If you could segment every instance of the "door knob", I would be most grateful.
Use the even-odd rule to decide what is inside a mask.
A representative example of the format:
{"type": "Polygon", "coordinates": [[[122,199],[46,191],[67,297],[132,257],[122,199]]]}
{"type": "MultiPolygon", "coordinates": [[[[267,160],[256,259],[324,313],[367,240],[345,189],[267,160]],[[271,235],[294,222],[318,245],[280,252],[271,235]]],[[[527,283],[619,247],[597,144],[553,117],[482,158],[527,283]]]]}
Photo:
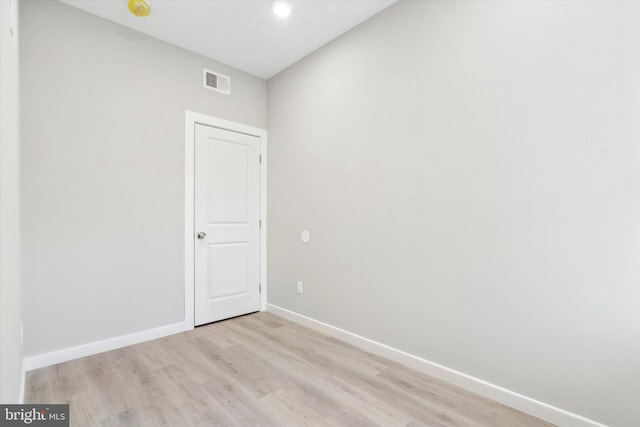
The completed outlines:
{"type": "Polygon", "coordinates": [[[204,232],[198,232],[197,234],[197,238],[200,239],[205,239],[206,237],[206,233],[204,232]]]}

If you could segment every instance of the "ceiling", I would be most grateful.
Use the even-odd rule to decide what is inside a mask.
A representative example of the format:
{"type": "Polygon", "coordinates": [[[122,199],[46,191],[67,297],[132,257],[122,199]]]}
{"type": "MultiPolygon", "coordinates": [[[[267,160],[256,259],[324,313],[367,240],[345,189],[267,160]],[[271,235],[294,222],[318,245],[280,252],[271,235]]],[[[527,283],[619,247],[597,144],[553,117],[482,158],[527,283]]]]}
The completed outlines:
{"type": "Polygon", "coordinates": [[[291,15],[286,18],[275,16],[271,10],[271,0],[149,0],[152,10],[149,17],[135,17],[127,8],[128,0],[59,0],[64,3],[159,39],[181,47],[263,78],[268,79],[318,48],[389,6],[398,0],[289,0],[291,15]]]}

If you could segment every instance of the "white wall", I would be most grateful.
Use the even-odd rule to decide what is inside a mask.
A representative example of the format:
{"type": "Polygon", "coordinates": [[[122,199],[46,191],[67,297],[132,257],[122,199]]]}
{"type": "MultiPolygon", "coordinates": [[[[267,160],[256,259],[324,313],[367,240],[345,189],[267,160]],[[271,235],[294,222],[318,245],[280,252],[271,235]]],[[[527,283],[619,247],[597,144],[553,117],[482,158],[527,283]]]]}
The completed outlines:
{"type": "Polygon", "coordinates": [[[640,204],[639,181],[640,129],[640,3],[611,1],[402,1],[268,81],[269,135],[269,302],[457,370],[587,418],[617,426],[640,426],[640,204]],[[298,237],[302,229],[310,230],[311,241],[303,246],[298,237]],[[296,296],[296,280],[304,281],[304,296],[296,296]]]}
{"type": "Polygon", "coordinates": [[[23,190],[23,268],[25,311],[25,355],[31,356],[183,321],[184,317],[184,113],[186,109],[263,128],[266,124],[266,81],[57,2],[30,0],[24,4],[22,18],[21,64],[22,68],[23,140],[22,170],[23,190]],[[222,72],[232,78],[232,96],[228,96],[202,88],[202,67],[222,72]]]}
{"type": "Polygon", "coordinates": [[[19,221],[20,217],[19,206],[19,99],[18,90],[19,82],[18,25],[18,2],[0,1],[0,403],[18,403],[21,398],[20,392],[22,375],[22,349],[20,325],[22,318],[20,294],[19,259],[19,221]]]}

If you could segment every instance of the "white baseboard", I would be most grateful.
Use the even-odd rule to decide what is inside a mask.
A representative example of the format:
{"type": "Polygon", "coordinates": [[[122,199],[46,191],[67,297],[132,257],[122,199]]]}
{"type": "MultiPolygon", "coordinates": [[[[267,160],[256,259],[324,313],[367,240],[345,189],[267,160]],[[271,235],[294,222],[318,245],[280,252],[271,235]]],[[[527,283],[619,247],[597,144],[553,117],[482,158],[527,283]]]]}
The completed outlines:
{"type": "Polygon", "coordinates": [[[147,341],[189,330],[194,328],[187,322],[181,322],[159,327],[126,335],[120,336],[65,349],[39,355],[24,357],[23,368],[25,372],[44,367],[91,355],[147,341]]]}
{"type": "Polygon", "coordinates": [[[416,356],[311,318],[271,304],[267,304],[267,311],[325,334],[342,340],[354,345],[368,352],[384,357],[473,392],[501,403],[546,421],[562,427],[608,427],[603,424],[528,397],[496,385],[416,356]]]}

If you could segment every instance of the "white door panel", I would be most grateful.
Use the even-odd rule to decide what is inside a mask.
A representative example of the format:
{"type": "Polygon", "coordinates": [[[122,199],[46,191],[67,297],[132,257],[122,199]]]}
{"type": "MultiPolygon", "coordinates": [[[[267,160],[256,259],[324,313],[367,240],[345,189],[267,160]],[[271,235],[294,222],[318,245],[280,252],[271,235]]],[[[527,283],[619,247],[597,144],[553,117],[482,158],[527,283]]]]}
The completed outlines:
{"type": "Polygon", "coordinates": [[[248,188],[249,182],[248,165],[250,154],[250,147],[245,145],[217,140],[209,146],[209,161],[210,173],[208,210],[210,223],[246,223],[249,219],[249,202],[248,198],[249,194],[248,188]]]}
{"type": "Polygon", "coordinates": [[[201,233],[201,238],[195,239],[195,326],[259,310],[259,262],[260,163],[260,138],[202,125],[195,125],[195,233],[201,233]]]}

